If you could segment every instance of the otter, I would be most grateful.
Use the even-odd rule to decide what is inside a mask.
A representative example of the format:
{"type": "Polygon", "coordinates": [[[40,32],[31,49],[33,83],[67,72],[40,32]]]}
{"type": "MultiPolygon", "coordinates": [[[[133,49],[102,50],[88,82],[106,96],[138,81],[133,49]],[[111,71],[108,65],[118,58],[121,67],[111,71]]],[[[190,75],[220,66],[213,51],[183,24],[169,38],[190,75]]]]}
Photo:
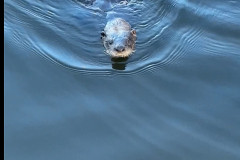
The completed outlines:
{"type": "Polygon", "coordinates": [[[128,57],[134,52],[135,48],[136,34],[136,30],[131,28],[130,24],[123,19],[121,18],[115,18],[109,21],[108,21],[104,29],[105,30],[101,32],[101,38],[103,42],[103,44],[106,50],[106,53],[112,57],[117,58],[124,57],[128,57]]]}

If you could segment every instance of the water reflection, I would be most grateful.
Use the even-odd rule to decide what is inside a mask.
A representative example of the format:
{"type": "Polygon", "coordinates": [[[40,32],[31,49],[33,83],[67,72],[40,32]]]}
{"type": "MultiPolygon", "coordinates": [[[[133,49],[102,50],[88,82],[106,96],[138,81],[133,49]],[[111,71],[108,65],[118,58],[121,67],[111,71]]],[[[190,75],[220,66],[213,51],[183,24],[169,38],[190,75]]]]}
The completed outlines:
{"type": "Polygon", "coordinates": [[[126,68],[126,63],[127,65],[126,61],[128,60],[128,57],[124,57],[114,58],[115,57],[111,58],[112,64],[112,69],[119,70],[125,70],[126,68]]]}

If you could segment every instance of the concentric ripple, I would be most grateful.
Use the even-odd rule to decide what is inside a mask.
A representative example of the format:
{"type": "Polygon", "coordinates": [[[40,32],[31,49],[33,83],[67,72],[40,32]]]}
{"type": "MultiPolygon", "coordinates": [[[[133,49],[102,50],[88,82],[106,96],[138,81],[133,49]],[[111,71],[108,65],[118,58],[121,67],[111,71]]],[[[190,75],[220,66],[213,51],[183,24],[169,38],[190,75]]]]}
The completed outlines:
{"type": "Polygon", "coordinates": [[[117,74],[129,74],[153,70],[173,63],[177,63],[179,59],[187,55],[197,47],[200,47],[199,43],[205,40],[208,41],[208,47],[203,47],[203,51],[218,54],[220,50],[224,49],[232,51],[235,54],[240,51],[238,43],[240,33],[239,6],[237,1],[231,1],[227,4],[236,6],[232,11],[228,12],[220,2],[211,2],[212,6],[206,5],[204,0],[193,3],[188,1],[164,0],[154,1],[156,0],[133,0],[126,4],[120,4],[116,3],[105,10],[92,5],[91,1],[69,0],[56,2],[51,0],[47,1],[35,1],[25,0],[19,1],[13,0],[9,0],[4,3],[5,10],[4,19],[4,23],[6,38],[11,38],[14,45],[33,51],[53,62],[69,69],[89,74],[114,74],[116,70],[112,68],[111,58],[104,53],[104,49],[101,42],[100,33],[108,20],[113,17],[121,17],[127,20],[137,32],[136,51],[126,62],[124,71],[118,71],[117,74]],[[226,42],[224,37],[219,36],[220,41],[212,39],[210,33],[220,34],[233,36],[227,38],[231,41],[226,42]],[[223,25],[228,25],[228,30],[224,31],[223,25]]]}

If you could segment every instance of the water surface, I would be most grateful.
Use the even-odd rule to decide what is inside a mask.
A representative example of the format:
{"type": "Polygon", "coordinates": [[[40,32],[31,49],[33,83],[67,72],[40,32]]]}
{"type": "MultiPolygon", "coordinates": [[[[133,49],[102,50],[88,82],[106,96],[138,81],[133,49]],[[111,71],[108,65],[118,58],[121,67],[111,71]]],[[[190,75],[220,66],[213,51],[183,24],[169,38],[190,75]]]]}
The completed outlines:
{"type": "Polygon", "coordinates": [[[236,160],[240,159],[240,35],[240,2],[236,0],[147,0],[131,0],[127,5],[114,2],[106,6],[98,5],[92,5],[86,0],[36,0],[4,0],[4,98],[5,160],[64,160],[68,159],[99,160],[144,160],[148,159],[155,160],[214,160],[236,160]],[[113,62],[109,56],[105,54],[100,38],[100,34],[108,20],[115,17],[125,18],[137,32],[136,52],[123,63],[113,62]]]}

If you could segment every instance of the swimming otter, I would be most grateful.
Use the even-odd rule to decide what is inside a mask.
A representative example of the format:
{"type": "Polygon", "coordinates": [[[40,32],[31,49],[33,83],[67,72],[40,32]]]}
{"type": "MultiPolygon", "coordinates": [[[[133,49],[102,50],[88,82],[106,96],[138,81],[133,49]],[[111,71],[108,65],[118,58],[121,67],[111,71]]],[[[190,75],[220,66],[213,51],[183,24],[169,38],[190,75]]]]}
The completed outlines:
{"type": "Polygon", "coordinates": [[[106,50],[106,53],[110,55],[112,57],[127,57],[132,54],[135,48],[136,34],[136,32],[133,28],[132,30],[130,24],[123,19],[121,18],[116,18],[106,23],[103,33],[102,31],[101,36],[102,41],[103,39],[103,44],[106,50]]]}

